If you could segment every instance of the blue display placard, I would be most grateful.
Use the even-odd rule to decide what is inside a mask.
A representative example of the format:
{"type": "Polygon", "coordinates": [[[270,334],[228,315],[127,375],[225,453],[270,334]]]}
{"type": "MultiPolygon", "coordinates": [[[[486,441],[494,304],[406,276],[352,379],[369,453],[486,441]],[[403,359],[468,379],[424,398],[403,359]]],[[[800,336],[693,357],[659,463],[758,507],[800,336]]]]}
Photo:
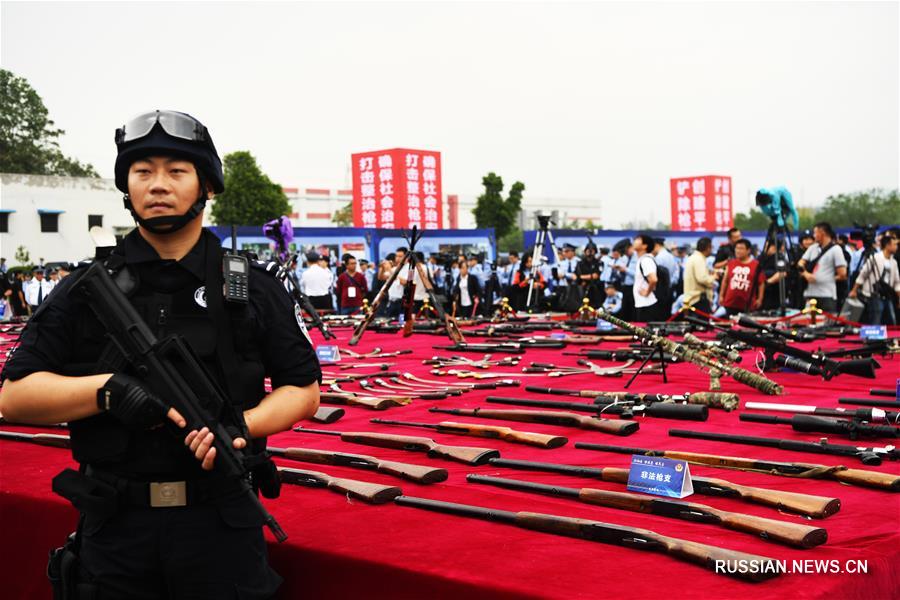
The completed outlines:
{"type": "Polygon", "coordinates": [[[340,362],[341,358],[338,346],[329,346],[320,346],[316,347],[316,354],[320,362],[327,363],[340,362]]]}
{"type": "Polygon", "coordinates": [[[599,331],[609,331],[614,329],[616,327],[612,324],[600,318],[598,318],[596,322],[596,329],[599,331]]]}
{"type": "Polygon", "coordinates": [[[688,463],[682,460],[676,460],[658,457],[651,457],[640,455],[633,455],[627,486],[627,490],[675,498],[683,498],[692,494],[693,490],[688,463]]]}
{"type": "Polygon", "coordinates": [[[886,325],[863,325],[860,329],[860,338],[866,340],[883,340],[887,339],[887,329],[886,325]]]}

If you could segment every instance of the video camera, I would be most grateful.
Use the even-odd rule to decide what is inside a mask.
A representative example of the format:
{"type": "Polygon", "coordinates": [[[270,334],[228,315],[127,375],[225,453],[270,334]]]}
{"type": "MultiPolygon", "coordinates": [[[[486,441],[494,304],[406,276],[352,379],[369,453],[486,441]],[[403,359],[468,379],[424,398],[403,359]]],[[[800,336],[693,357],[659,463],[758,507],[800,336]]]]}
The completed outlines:
{"type": "Polygon", "coordinates": [[[878,224],[869,224],[861,225],[855,222],[854,223],[856,229],[850,232],[849,236],[852,241],[861,241],[864,247],[873,247],[876,239],[879,226],[878,224]]]}

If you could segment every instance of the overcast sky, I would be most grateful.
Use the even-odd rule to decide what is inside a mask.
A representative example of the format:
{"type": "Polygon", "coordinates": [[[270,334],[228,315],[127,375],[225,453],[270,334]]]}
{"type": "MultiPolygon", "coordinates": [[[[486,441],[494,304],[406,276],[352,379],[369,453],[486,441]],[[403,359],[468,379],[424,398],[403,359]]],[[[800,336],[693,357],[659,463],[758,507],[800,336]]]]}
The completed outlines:
{"type": "Polygon", "coordinates": [[[399,146],[442,151],[445,193],[478,194],[482,175],[494,170],[508,183],[522,179],[531,197],[601,198],[607,228],[632,219],[669,220],[669,177],[708,174],[732,175],[738,211],[751,205],[749,190],[768,185],[788,185],[801,205],[819,205],[827,195],[872,187],[899,187],[898,2],[536,3],[24,3],[2,2],[2,67],[28,79],[65,133],[62,149],[111,177],[115,151],[112,133],[126,118],[148,109],[170,108],[192,113],[209,127],[220,153],[250,149],[271,178],[285,186],[338,188],[349,184],[350,153],[399,146]]]}

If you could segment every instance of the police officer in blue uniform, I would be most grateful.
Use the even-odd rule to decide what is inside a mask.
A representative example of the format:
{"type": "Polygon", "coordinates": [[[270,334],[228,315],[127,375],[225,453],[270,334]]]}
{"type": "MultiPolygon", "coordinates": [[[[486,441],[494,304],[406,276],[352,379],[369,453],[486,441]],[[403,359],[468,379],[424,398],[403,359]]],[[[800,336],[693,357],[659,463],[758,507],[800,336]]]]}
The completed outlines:
{"type": "MultiPolygon", "coordinates": [[[[38,424],[69,422],[73,455],[82,468],[54,481],[54,489],[72,501],[81,513],[77,536],[50,564],[56,597],[87,598],[269,598],[282,580],[268,565],[261,515],[232,480],[224,479],[213,470],[217,454],[209,430],[185,431],[183,418],[166,398],[157,398],[106,339],[104,329],[89,307],[69,291],[86,269],[75,269],[39,307],[21,336],[21,343],[4,368],[0,410],[8,420],[38,424]]],[[[222,412],[240,422],[224,422],[230,431],[247,431],[249,439],[235,435],[233,444],[251,458],[251,483],[268,497],[278,496],[277,472],[264,452],[266,436],[285,430],[316,412],[321,371],[298,310],[278,280],[263,265],[253,264],[249,270],[247,302],[232,302],[223,292],[223,249],[218,237],[201,226],[206,199],[224,190],[223,168],[208,130],[189,114],[153,110],[128,122],[116,132],[115,182],[138,225],[104,259],[107,269],[129,283],[129,301],[159,338],[176,333],[184,337],[212,378],[220,384],[235,409],[222,412]],[[264,378],[271,377],[272,393],[266,394],[264,378]]]]}

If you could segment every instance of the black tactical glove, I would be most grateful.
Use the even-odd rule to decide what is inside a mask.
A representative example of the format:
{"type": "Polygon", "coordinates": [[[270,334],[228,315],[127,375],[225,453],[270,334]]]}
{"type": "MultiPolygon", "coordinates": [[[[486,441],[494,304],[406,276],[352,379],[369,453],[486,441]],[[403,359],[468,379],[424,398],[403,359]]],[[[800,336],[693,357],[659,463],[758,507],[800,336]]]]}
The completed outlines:
{"type": "Polygon", "coordinates": [[[144,429],[158,425],[165,419],[168,409],[161,399],[145,388],[141,380],[122,374],[114,374],[102,388],[98,389],[97,396],[98,407],[103,411],[109,413],[127,426],[139,429],[144,429]]]}

